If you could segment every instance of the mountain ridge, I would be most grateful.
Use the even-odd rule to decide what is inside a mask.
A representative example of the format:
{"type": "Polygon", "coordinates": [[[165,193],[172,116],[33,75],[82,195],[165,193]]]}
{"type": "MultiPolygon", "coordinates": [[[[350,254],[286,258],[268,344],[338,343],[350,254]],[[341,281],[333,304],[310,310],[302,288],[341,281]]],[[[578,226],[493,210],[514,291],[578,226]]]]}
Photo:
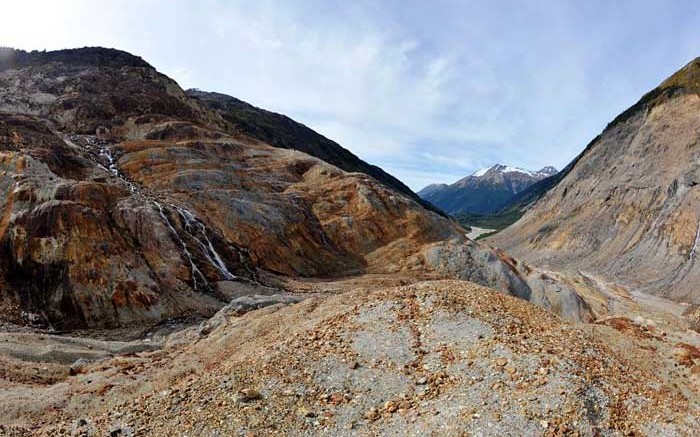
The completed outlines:
{"type": "Polygon", "coordinates": [[[515,197],[498,212],[523,212],[535,202],[541,198],[562,179],[567,175],[569,171],[589,150],[600,138],[605,132],[626,121],[636,114],[649,111],[670,98],[677,92],[700,95],[700,57],[696,57],[686,65],[663,81],[657,87],[643,95],[639,100],[608,123],[601,133],[592,139],[582,151],[558,174],[545,181],[540,181],[515,197]]]}
{"type": "Polygon", "coordinates": [[[419,202],[425,207],[441,215],[446,215],[440,209],[422,199],[401,181],[377,166],[366,163],[351,152],[333,141],[285,115],[262,109],[229,95],[216,92],[208,92],[197,89],[188,89],[186,93],[202,102],[206,106],[214,110],[243,133],[267,143],[276,147],[296,149],[317,157],[346,171],[355,171],[364,173],[408,196],[419,202]]]}
{"type": "Polygon", "coordinates": [[[477,171],[451,184],[432,184],[419,191],[418,195],[451,214],[469,213],[486,214],[497,212],[515,196],[536,182],[557,173],[555,167],[547,166],[537,171],[531,171],[501,164],[494,165],[477,171]]]}
{"type": "Polygon", "coordinates": [[[0,71],[12,68],[21,68],[55,62],[67,63],[71,65],[86,66],[115,67],[130,67],[153,68],[150,64],[140,57],[118,49],[94,46],[88,47],[47,51],[28,51],[7,47],[0,47],[0,71]]]}

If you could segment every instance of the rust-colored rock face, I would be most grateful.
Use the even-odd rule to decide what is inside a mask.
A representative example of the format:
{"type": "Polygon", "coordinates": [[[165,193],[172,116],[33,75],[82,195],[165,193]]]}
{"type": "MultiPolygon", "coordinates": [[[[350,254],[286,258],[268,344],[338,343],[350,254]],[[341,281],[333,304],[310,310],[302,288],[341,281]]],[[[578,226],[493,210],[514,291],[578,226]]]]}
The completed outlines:
{"type": "Polygon", "coordinates": [[[568,174],[517,223],[490,240],[495,244],[523,259],[559,269],[598,272],[652,293],[664,295],[677,300],[700,302],[700,263],[698,259],[700,244],[700,100],[697,78],[700,73],[700,61],[696,60],[674,75],[614,121],[579,158],[568,174]]]}
{"type": "MultiPolygon", "coordinates": [[[[40,320],[56,327],[91,325],[108,325],[132,321],[156,321],[187,308],[205,313],[218,307],[212,302],[195,306],[184,304],[177,291],[193,289],[189,272],[182,270],[177,248],[153,206],[136,200],[125,185],[100,166],[98,156],[72,143],[66,143],[38,121],[24,116],[2,115],[0,119],[0,138],[20,138],[13,142],[3,141],[0,157],[2,164],[2,191],[0,195],[3,210],[0,228],[2,249],[1,270],[3,291],[2,304],[12,310],[3,312],[5,317],[14,322],[40,320]],[[148,258],[153,253],[160,254],[155,258],[148,258]]],[[[211,273],[210,280],[222,279],[211,273]]]]}
{"type": "Polygon", "coordinates": [[[111,146],[125,176],[149,193],[161,193],[176,204],[190,206],[207,218],[208,224],[220,230],[226,240],[248,249],[251,260],[258,266],[270,271],[294,276],[323,276],[385,270],[392,267],[400,268],[404,257],[427,243],[459,236],[459,229],[448,221],[419,207],[414,201],[392,191],[364,174],[348,174],[320,160],[299,152],[274,148],[266,145],[240,142],[231,138],[212,139],[127,141],[111,146]],[[392,256],[378,256],[391,244],[397,244],[401,239],[406,241],[405,249],[392,256]]]}
{"type": "MultiPolygon", "coordinates": [[[[236,139],[187,124],[176,140],[129,140],[121,142],[104,141],[95,136],[52,134],[38,120],[22,116],[1,116],[1,126],[8,145],[2,153],[3,172],[3,213],[2,226],[4,297],[10,307],[21,308],[56,326],[87,325],[156,320],[188,310],[207,315],[226,298],[217,294],[214,282],[242,277],[254,280],[254,268],[295,276],[322,276],[403,269],[406,255],[418,251],[423,244],[460,235],[456,226],[362,174],[349,174],[302,153],[236,139]]],[[[23,312],[10,314],[12,321],[21,321],[23,312]]],[[[162,124],[153,124],[147,133],[163,128],[162,124]]]]}

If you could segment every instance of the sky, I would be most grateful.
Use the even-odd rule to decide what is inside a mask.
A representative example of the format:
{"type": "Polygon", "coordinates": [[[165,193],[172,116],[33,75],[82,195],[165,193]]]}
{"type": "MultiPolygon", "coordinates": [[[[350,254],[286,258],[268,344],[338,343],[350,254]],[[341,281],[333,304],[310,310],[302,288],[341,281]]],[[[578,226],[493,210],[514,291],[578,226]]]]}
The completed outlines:
{"type": "Polygon", "coordinates": [[[3,23],[0,27],[0,46],[36,50],[94,46],[119,48],[138,55],[184,87],[226,93],[263,108],[285,114],[336,141],[370,163],[380,166],[417,190],[431,183],[448,183],[498,162],[534,170],[550,164],[560,169],[573,159],[614,117],[700,53],[700,6],[696,1],[606,0],[595,1],[535,0],[490,1],[332,0],[225,1],[221,0],[66,1],[0,0],[3,23]]]}

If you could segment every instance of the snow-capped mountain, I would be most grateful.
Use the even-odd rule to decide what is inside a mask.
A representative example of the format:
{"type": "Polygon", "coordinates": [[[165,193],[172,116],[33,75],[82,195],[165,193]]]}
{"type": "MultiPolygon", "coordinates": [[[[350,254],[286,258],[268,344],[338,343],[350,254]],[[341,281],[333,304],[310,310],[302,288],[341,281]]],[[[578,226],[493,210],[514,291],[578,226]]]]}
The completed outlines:
{"type": "Polygon", "coordinates": [[[453,184],[432,184],[419,191],[418,195],[438,207],[451,214],[462,213],[475,213],[484,214],[496,212],[515,195],[521,192],[536,182],[557,173],[557,169],[550,166],[545,167],[537,171],[532,171],[502,164],[498,164],[479,170],[453,184]]]}
{"type": "MultiPolygon", "coordinates": [[[[470,177],[482,177],[491,172],[496,173],[519,173],[535,177],[547,177],[557,173],[557,169],[551,166],[547,166],[537,171],[532,171],[516,167],[508,166],[509,165],[496,164],[496,165],[479,170],[473,173],[470,177]]],[[[463,179],[468,179],[469,177],[463,179]]]]}

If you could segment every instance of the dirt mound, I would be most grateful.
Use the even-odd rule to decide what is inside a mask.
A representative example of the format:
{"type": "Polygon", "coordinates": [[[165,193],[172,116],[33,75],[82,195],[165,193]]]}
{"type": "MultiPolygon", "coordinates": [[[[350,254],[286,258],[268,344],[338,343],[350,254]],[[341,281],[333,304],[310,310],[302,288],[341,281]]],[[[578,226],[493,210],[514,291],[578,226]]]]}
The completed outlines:
{"type": "MultiPolygon", "coordinates": [[[[312,298],[291,306],[274,306],[238,317],[232,315],[205,337],[170,350],[166,359],[159,355],[156,363],[141,357],[136,370],[129,371],[131,382],[107,389],[102,402],[89,408],[51,412],[55,417],[36,417],[34,423],[48,436],[76,431],[100,435],[117,429],[125,435],[378,435],[459,435],[478,433],[491,435],[692,435],[699,425],[699,412],[653,377],[581,330],[530,304],[464,281],[427,281],[403,287],[350,292],[326,298],[312,298]],[[145,388],[134,393],[136,384],[145,388]]],[[[70,382],[74,391],[90,390],[90,380],[100,380],[116,363],[105,362],[70,382]]]]}

